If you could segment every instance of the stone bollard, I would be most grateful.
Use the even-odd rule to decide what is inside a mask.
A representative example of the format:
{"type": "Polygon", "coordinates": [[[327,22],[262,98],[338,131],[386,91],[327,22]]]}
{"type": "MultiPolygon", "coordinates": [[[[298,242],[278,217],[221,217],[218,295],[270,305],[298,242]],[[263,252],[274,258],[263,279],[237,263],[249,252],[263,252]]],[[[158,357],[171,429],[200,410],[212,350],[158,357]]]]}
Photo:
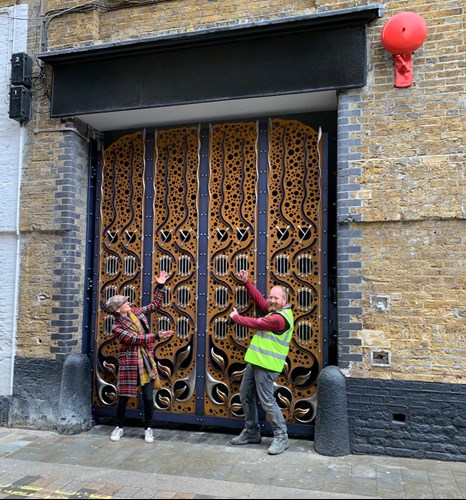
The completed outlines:
{"type": "Polygon", "coordinates": [[[350,445],[346,386],[346,379],[337,366],[327,366],[320,372],[318,380],[317,403],[314,446],[317,453],[329,456],[340,456],[350,454],[350,445]]]}
{"type": "Polygon", "coordinates": [[[76,434],[88,430],[92,427],[91,388],[90,363],[87,355],[79,353],[73,353],[68,355],[64,362],[63,367],[59,401],[59,411],[57,429],[60,434],[76,434]]]}

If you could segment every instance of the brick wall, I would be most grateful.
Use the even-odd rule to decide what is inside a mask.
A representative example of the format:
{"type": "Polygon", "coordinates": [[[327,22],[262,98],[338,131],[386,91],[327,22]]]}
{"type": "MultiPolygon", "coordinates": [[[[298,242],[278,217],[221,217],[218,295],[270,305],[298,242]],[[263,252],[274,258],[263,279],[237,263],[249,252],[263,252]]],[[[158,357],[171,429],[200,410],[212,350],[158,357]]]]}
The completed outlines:
{"type": "MultiPolygon", "coordinates": [[[[94,40],[94,44],[152,37],[170,33],[189,32],[221,26],[234,25],[313,13],[316,9],[314,0],[251,0],[231,0],[227,2],[220,0],[198,0],[194,1],[178,0],[160,0],[148,5],[126,8],[111,9],[99,12],[98,25],[98,36],[94,40]]],[[[71,47],[84,42],[86,26],[78,20],[90,15],[75,11],[56,18],[50,22],[48,37],[48,50],[71,47]]],[[[76,6],[76,2],[49,2],[46,10],[67,9],[76,6]]],[[[91,29],[95,29],[95,19],[91,24],[91,29]]]]}
{"type": "Polygon", "coordinates": [[[465,156],[460,144],[464,142],[466,109],[462,100],[466,86],[464,31],[458,30],[465,17],[464,9],[459,8],[457,2],[395,3],[387,2],[384,17],[372,25],[369,32],[369,62],[368,85],[363,89],[342,93],[339,98],[338,235],[340,365],[348,376],[465,383],[466,323],[463,311],[466,303],[465,288],[460,284],[466,282],[465,252],[465,156]],[[423,15],[428,25],[428,35],[424,45],[413,54],[414,71],[412,88],[394,88],[392,55],[385,51],[380,42],[380,31],[387,19],[401,10],[411,10],[423,15]],[[390,363],[384,366],[372,366],[373,352],[390,354],[390,363]]]}
{"type": "Polygon", "coordinates": [[[52,132],[39,132],[30,136],[35,146],[30,148],[27,165],[24,170],[22,196],[30,202],[21,205],[21,230],[23,237],[21,277],[22,298],[19,312],[21,319],[18,325],[17,340],[19,356],[51,358],[79,350],[82,338],[83,291],[85,270],[84,253],[87,221],[88,143],[70,129],[52,132]]]}
{"type": "Polygon", "coordinates": [[[349,422],[351,430],[351,452],[357,454],[374,454],[438,460],[466,461],[466,385],[444,383],[385,381],[370,379],[348,379],[347,384],[349,422]]]}
{"type": "Polygon", "coordinates": [[[465,336],[463,320],[459,314],[464,304],[461,299],[463,292],[461,282],[458,278],[458,264],[465,258],[461,234],[464,230],[464,222],[455,220],[429,220],[422,222],[392,222],[363,225],[359,231],[347,229],[340,232],[340,238],[348,240],[348,248],[358,242],[362,250],[356,255],[340,255],[341,265],[349,277],[347,287],[339,290],[341,304],[340,311],[345,307],[348,314],[340,324],[340,336],[345,330],[348,334],[340,340],[347,350],[340,355],[348,362],[349,371],[352,376],[461,383],[464,377],[465,336]],[[371,351],[385,350],[391,353],[391,364],[387,366],[371,366],[371,351]]]}
{"type": "Polygon", "coordinates": [[[22,249],[19,316],[16,341],[17,345],[15,365],[15,392],[9,421],[14,425],[29,425],[41,428],[55,428],[57,415],[62,364],[67,354],[81,351],[84,293],[88,174],[88,144],[69,123],[60,128],[49,130],[36,129],[29,137],[29,153],[23,174],[22,197],[29,202],[21,204],[21,219],[22,249]],[[36,371],[38,381],[33,383],[43,396],[31,397],[31,373],[36,371]],[[54,375],[45,374],[40,375],[45,368],[54,375]]]}

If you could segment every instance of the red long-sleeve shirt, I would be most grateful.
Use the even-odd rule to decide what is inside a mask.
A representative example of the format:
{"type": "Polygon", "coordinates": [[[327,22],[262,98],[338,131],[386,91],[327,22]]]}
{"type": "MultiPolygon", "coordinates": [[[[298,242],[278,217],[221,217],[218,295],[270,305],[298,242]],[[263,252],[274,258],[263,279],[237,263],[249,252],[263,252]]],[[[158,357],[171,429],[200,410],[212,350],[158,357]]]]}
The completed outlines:
{"type": "MultiPolygon", "coordinates": [[[[277,334],[281,334],[286,330],[287,326],[286,321],[283,316],[277,313],[269,316],[256,318],[243,316],[239,314],[234,316],[232,319],[235,323],[255,330],[264,331],[270,331],[277,334]]],[[[268,302],[265,298],[250,281],[246,281],[244,285],[249,295],[261,311],[265,313],[269,312],[268,302]]]]}

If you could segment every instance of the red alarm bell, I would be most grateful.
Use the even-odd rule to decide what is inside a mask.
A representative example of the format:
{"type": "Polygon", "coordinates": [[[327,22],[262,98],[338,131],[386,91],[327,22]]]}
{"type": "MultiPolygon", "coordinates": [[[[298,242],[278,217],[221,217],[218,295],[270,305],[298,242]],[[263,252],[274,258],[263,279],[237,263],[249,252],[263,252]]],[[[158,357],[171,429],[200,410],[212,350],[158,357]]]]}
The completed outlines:
{"type": "Polygon", "coordinates": [[[381,40],[385,49],[394,55],[395,71],[395,87],[408,87],[412,85],[412,53],[421,46],[425,39],[427,34],[427,26],[423,17],[413,12],[402,12],[397,14],[387,21],[384,26],[381,33],[381,40]]]}

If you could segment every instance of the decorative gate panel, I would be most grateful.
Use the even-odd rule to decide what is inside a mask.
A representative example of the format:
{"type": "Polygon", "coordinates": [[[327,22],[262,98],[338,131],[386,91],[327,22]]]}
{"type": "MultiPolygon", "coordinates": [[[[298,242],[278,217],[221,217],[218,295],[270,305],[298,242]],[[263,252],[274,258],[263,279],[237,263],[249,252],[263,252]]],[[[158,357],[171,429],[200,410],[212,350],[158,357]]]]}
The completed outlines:
{"type": "Polygon", "coordinates": [[[267,230],[268,282],[269,289],[276,284],[284,286],[289,291],[289,300],[293,307],[295,328],[288,358],[281,376],[276,381],[276,397],[289,422],[310,423],[315,416],[316,402],[316,381],[322,361],[321,300],[321,221],[322,215],[321,192],[321,166],[322,146],[316,131],[300,122],[274,119],[270,121],[269,144],[268,197],[269,201],[267,230]]]}
{"type": "MultiPolygon", "coordinates": [[[[119,294],[128,296],[131,303],[140,303],[142,296],[143,238],[142,215],[145,211],[144,200],[145,195],[144,190],[145,167],[144,162],[144,137],[142,131],[124,137],[105,150],[100,186],[99,214],[100,230],[98,304],[96,317],[95,342],[95,385],[93,397],[94,404],[109,406],[116,404],[116,376],[118,368],[118,346],[110,335],[114,317],[106,311],[105,304],[109,297],[119,294]]],[[[131,398],[127,408],[136,408],[138,404],[136,398],[131,398]]]]}
{"type": "MultiPolygon", "coordinates": [[[[155,353],[163,387],[154,393],[156,420],[236,427],[242,427],[243,411],[239,397],[239,386],[245,366],[244,355],[253,332],[228,322],[229,314],[234,306],[247,315],[255,315],[254,306],[236,275],[239,270],[248,268],[250,278],[264,294],[277,283],[288,289],[295,316],[295,331],[285,368],[276,382],[276,397],[292,432],[307,435],[315,417],[316,379],[324,361],[323,280],[325,276],[322,263],[324,150],[320,133],[298,120],[272,119],[265,121],[215,124],[206,129],[195,126],[126,135],[106,149],[101,182],[98,246],[99,285],[96,291],[94,414],[105,415],[105,408],[114,407],[116,400],[117,344],[109,335],[113,318],[105,311],[105,301],[115,293],[128,294],[135,303],[148,303],[156,285],[154,278],[162,269],[170,272],[165,301],[151,329],[174,329],[176,334],[170,339],[156,344],[155,353]]],[[[129,408],[141,410],[136,398],[129,408]]]]}
{"type": "Polygon", "coordinates": [[[207,360],[206,367],[205,414],[211,416],[244,416],[239,398],[239,385],[245,367],[244,358],[245,347],[249,344],[250,334],[247,329],[238,325],[228,325],[228,318],[233,306],[244,312],[251,312],[245,288],[234,276],[240,269],[248,269],[253,281],[256,267],[255,256],[256,233],[258,165],[258,124],[254,122],[216,125],[210,127],[210,166],[209,187],[210,199],[208,271],[208,312],[207,317],[208,331],[205,356],[207,360]]]}
{"type": "MultiPolygon", "coordinates": [[[[199,132],[198,127],[159,131],[155,133],[154,209],[153,218],[153,277],[165,269],[171,276],[166,285],[165,299],[162,310],[157,316],[157,330],[173,329],[176,333],[170,340],[156,343],[155,353],[159,372],[164,387],[155,393],[155,404],[157,409],[177,413],[191,414],[195,412],[195,398],[197,335],[197,293],[198,212],[199,132]]],[[[155,287],[156,283],[152,283],[152,291],[155,287]]]]}

